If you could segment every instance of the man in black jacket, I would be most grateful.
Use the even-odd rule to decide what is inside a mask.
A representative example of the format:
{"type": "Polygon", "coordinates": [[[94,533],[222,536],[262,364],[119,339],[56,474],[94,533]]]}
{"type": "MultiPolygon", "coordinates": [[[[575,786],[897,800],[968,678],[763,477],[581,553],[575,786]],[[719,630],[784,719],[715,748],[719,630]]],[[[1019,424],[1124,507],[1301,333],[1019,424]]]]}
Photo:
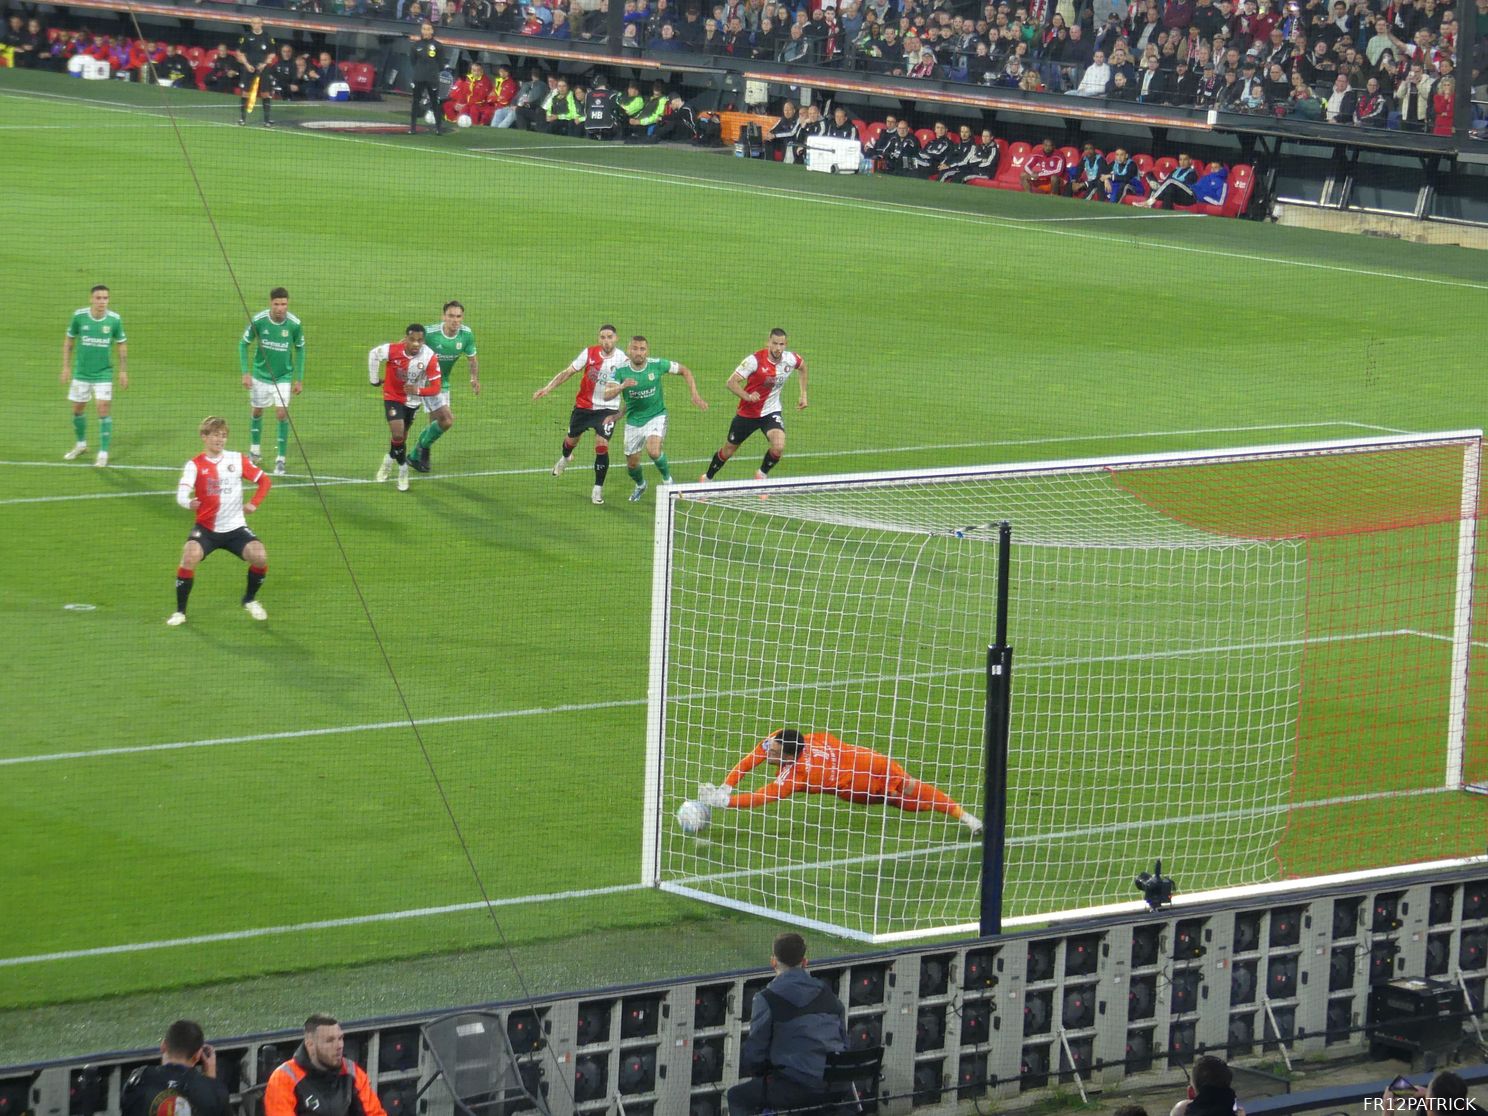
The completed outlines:
{"type": "Polygon", "coordinates": [[[845,1009],[825,984],[806,973],[806,944],[800,934],[787,932],[775,936],[770,963],[776,978],[753,998],[750,1028],[740,1053],[740,1072],[748,1077],[728,1091],[728,1106],[731,1116],[754,1116],[766,1108],[780,1111],[820,1104],[828,1096],[824,1076],[829,1054],[840,1053],[846,1046],[845,1009]]]}
{"type": "Polygon", "coordinates": [[[925,177],[928,172],[928,163],[925,159],[919,142],[909,127],[908,121],[901,119],[897,124],[895,132],[882,146],[884,169],[887,174],[916,177],[925,177]]]}
{"type": "Polygon", "coordinates": [[[434,115],[436,135],[442,134],[442,114],[438,92],[439,74],[443,67],[442,45],[434,38],[433,24],[425,20],[420,26],[420,33],[412,38],[412,96],[409,134],[417,134],[417,125],[421,111],[430,111],[434,115]]]}
{"type": "Polygon", "coordinates": [[[979,139],[962,147],[956,161],[940,174],[939,182],[963,183],[972,178],[990,178],[995,176],[999,150],[993,138],[991,130],[983,128],[979,139]]]}
{"type": "Polygon", "coordinates": [[[344,1036],[338,1020],[330,1016],[317,1014],[307,1018],[304,1029],[304,1039],[292,1058],[278,1066],[269,1077],[263,1100],[263,1116],[387,1116],[364,1068],[344,1057],[344,1036]]]}
{"type": "Polygon", "coordinates": [[[1176,72],[1167,94],[1167,103],[1182,107],[1191,107],[1196,103],[1199,91],[1200,81],[1187,60],[1178,60],[1176,72]]]}
{"type": "Polygon", "coordinates": [[[120,1105],[122,1116],[168,1116],[184,1110],[195,1116],[227,1116],[230,1110],[229,1091],[216,1078],[216,1053],[205,1041],[202,1026],[191,1020],[178,1020],[170,1025],[161,1044],[161,1064],[136,1069],[121,1088],[120,1105]]]}
{"type": "Polygon", "coordinates": [[[849,117],[846,109],[840,105],[833,108],[832,120],[827,124],[825,135],[832,138],[843,139],[860,139],[856,126],[849,117]]]}

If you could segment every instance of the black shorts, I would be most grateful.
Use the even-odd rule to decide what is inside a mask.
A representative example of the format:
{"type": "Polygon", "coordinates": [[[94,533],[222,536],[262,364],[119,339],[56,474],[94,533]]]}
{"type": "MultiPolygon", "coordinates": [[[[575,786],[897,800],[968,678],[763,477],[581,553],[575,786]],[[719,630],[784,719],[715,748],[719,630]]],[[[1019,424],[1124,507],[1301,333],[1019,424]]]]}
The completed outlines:
{"type": "Polygon", "coordinates": [[[196,542],[202,549],[204,558],[219,549],[226,550],[241,559],[247,546],[256,540],[257,536],[246,526],[225,532],[216,532],[195,525],[188,536],[188,541],[196,542]]]}
{"type": "Polygon", "coordinates": [[[737,446],[741,444],[757,431],[784,430],[783,418],[779,411],[759,418],[752,418],[736,415],[730,426],[727,438],[728,443],[737,446]]]}
{"type": "Polygon", "coordinates": [[[417,415],[420,409],[419,404],[405,404],[392,400],[384,399],[382,403],[385,419],[390,422],[401,420],[407,428],[417,415]]]}
{"type": "Polygon", "coordinates": [[[568,437],[576,439],[586,430],[592,430],[597,438],[607,440],[612,436],[617,424],[618,409],[584,409],[575,407],[572,411],[568,431],[568,437]]]}

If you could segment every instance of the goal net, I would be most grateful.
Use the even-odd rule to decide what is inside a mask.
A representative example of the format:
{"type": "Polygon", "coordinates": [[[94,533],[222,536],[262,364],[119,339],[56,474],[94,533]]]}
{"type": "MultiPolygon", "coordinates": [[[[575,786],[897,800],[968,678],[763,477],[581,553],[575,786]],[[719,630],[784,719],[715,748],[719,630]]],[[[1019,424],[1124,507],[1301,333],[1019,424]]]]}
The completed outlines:
{"type": "MultiPolygon", "coordinates": [[[[1455,793],[1485,765],[1469,695],[1480,437],[1476,432],[1144,457],[672,487],[657,504],[643,876],[663,889],[864,940],[886,941],[976,928],[982,844],[950,814],[802,792],[751,808],[717,808],[700,834],[683,833],[675,812],[774,731],[788,726],[874,750],[982,817],[986,654],[996,623],[999,521],[1012,524],[1008,634],[1014,654],[1006,798],[1004,923],[1055,917],[1137,899],[1131,878],[1158,857],[1187,893],[1479,855],[1488,799],[1455,793]]],[[[765,764],[740,779],[740,791],[766,787],[783,769],[765,764]]]]}

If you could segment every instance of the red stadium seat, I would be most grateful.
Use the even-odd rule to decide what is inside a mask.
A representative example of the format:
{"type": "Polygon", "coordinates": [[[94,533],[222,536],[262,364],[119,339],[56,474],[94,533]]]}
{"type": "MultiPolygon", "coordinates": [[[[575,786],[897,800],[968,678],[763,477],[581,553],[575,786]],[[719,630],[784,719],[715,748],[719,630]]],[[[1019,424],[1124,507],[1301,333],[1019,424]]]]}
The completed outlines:
{"type": "Polygon", "coordinates": [[[858,118],[853,118],[852,122],[861,142],[867,143],[865,138],[869,127],[868,123],[858,118]]]}
{"type": "Polygon", "coordinates": [[[1172,157],[1162,157],[1156,161],[1153,167],[1153,173],[1159,182],[1165,181],[1177,167],[1177,160],[1172,157]]]}
{"type": "Polygon", "coordinates": [[[914,131],[915,136],[922,148],[936,138],[933,129],[925,128],[914,131]]]}
{"type": "Polygon", "coordinates": [[[865,125],[867,126],[860,130],[865,147],[874,143],[883,131],[885,126],[883,122],[880,121],[865,125]]]}
{"type": "Polygon", "coordinates": [[[1141,153],[1131,156],[1141,174],[1145,175],[1151,172],[1154,166],[1154,161],[1152,157],[1144,153],[1141,153]]]}
{"type": "Polygon", "coordinates": [[[359,62],[345,64],[342,68],[346,76],[348,85],[353,93],[370,93],[374,91],[375,85],[375,67],[369,63],[359,62]]]}
{"type": "Polygon", "coordinates": [[[212,64],[209,58],[205,58],[194,65],[194,80],[199,90],[206,91],[206,81],[211,69],[212,64]]]}
{"type": "Polygon", "coordinates": [[[193,46],[185,49],[182,53],[195,68],[206,56],[207,52],[204,48],[197,46],[193,46]]]}
{"type": "Polygon", "coordinates": [[[1247,164],[1237,164],[1231,168],[1228,192],[1224,204],[1221,208],[1221,216],[1237,217],[1244,213],[1248,207],[1256,185],[1253,167],[1247,164]]]}
{"type": "Polygon", "coordinates": [[[1072,146],[1066,146],[1057,149],[1056,153],[1063,157],[1067,167],[1079,165],[1081,156],[1079,150],[1072,146]]]}
{"type": "Polygon", "coordinates": [[[1179,206],[1174,208],[1189,212],[1193,212],[1212,216],[1237,217],[1243,214],[1248,206],[1255,187],[1254,169],[1248,164],[1238,164],[1231,167],[1223,204],[1201,203],[1191,206],[1179,206]]]}
{"type": "Polygon", "coordinates": [[[992,183],[998,188],[1016,190],[1021,189],[1021,174],[1032,152],[1032,148],[1028,143],[1020,141],[1010,145],[1001,158],[998,171],[992,183]]]}

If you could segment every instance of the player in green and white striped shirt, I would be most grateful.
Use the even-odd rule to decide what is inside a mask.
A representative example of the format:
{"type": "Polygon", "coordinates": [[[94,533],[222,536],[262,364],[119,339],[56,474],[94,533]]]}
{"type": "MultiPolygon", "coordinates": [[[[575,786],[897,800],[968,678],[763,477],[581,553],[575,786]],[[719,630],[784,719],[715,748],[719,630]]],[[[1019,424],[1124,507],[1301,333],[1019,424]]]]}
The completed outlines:
{"type": "Polygon", "coordinates": [[[270,291],[270,307],[254,315],[240,339],[239,354],[243,385],[250,393],[251,418],[250,456],[256,465],[261,457],[262,416],[266,408],[274,406],[278,422],[276,462],[272,473],[284,475],[289,433],[289,405],[291,396],[302,393],[305,367],[305,344],[301,321],[288,311],[289,297],[286,288],[277,287],[270,291]],[[249,353],[255,339],[257,344],[250,371],[249,353]]]}
{"type": "Polygon", "coordinates": [[[95,460],[96,467],[107,466],[112,430],[111,404],[113,387],[112,348],[117,345],[119,385],[121,390],[128,388],[126,335],[120,316],[109,308],[110,290],[102,284],[92,287],[89,306],[75,311],[64,338],[60,382],[69,386],[68,397],[72,403],[75,444],[64,456],[64,460],[74,460],[87,450],[85,409],[89,399],[95,400],[99,418],[100,450],[95,460]]]}
{"type": "Polygon", "coordinates": [[[471,392],[478,396],[480,392],[476,341],[470,328],[464,324],[464,306],[458,300],[451,300],[444,305],[442,324],[427,326],[424,343],[436,352],[443,377],[441,393],[423,400],[424,409],[429,413],[429,422],[409,456],[409,462],[418,472],[430,472],[429,454],[433,443],[449,430],[453,423],[450,401],[454,364],[462,355],[468,359],[471,392]]]}

